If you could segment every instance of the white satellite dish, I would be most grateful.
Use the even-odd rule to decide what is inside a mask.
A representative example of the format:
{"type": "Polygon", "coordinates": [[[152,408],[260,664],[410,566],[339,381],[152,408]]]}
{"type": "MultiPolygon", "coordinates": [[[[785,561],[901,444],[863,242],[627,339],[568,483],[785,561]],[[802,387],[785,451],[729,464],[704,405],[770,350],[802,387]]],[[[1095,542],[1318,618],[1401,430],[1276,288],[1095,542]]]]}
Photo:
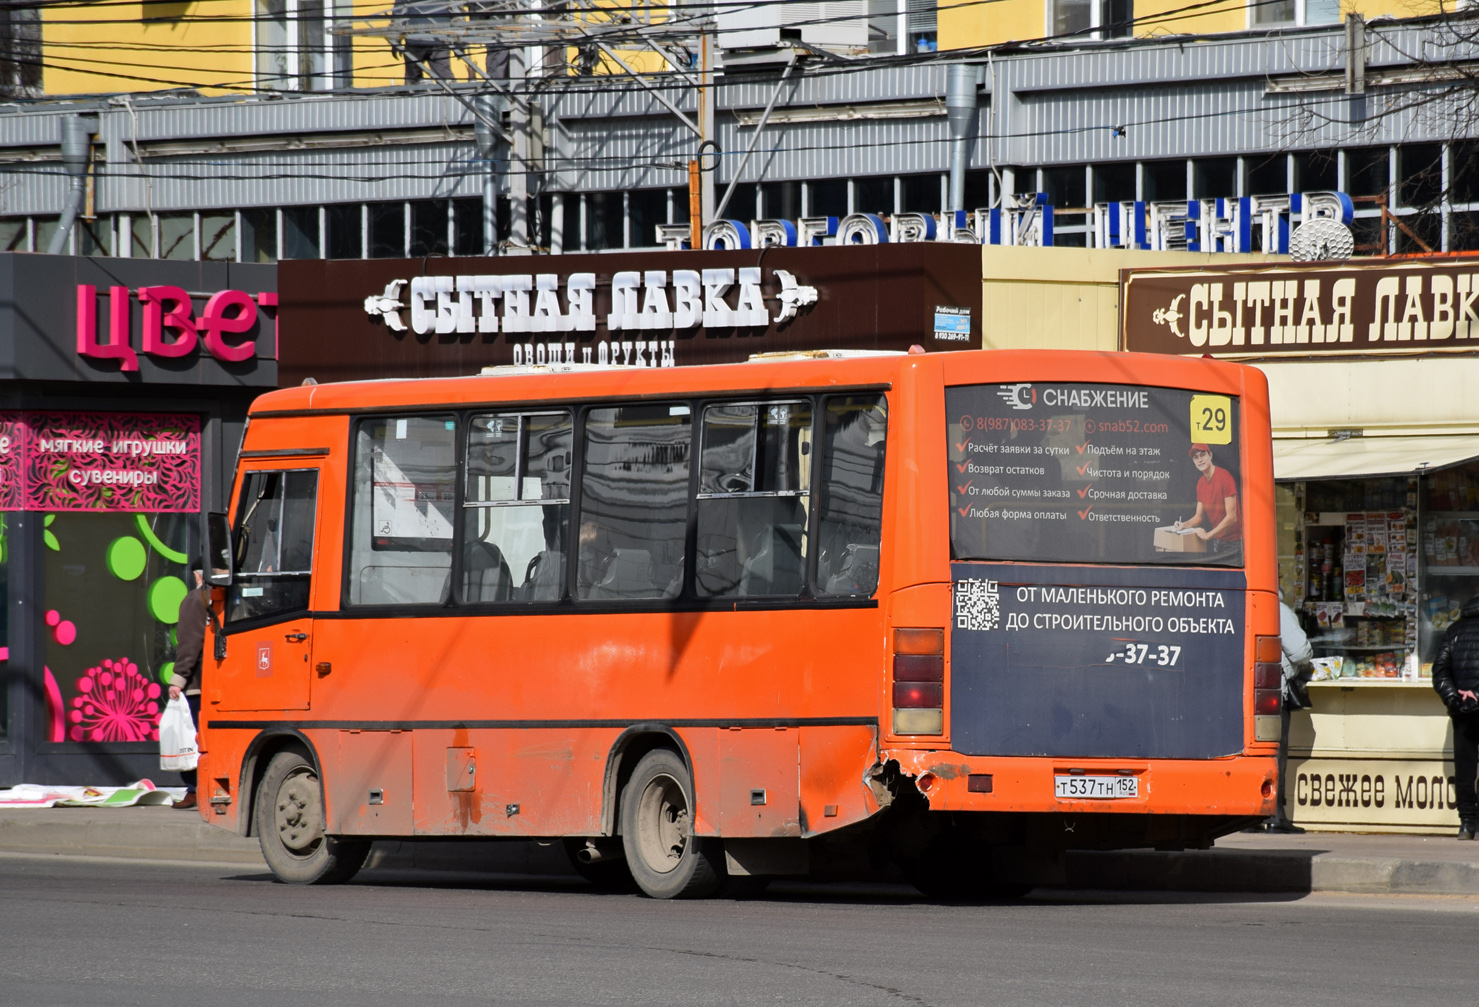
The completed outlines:
{"type": "Polygon", "coordinates": [[[1350,258],[1354,251],[1354,238],[1349,228],[1336,220],[1328,218],[1316,218],[1300,224],[1291,235],[1289,245],[1290,256],[1296,261],[1304,262],[1327,260],[1342,260],[1350,258]]]}

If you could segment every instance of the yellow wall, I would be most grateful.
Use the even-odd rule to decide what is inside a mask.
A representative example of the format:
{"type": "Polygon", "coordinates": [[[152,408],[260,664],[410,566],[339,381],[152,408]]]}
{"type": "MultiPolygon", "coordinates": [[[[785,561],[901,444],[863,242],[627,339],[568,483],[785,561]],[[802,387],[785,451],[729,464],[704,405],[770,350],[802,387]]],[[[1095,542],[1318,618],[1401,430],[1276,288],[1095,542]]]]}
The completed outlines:
{"type": "MultiPolygon", "coordinates": [[[[970,48],[1045,37],[1048,33],[1047,12],[1049,0],[939,0],[939,49],[970,48]]],[[[1133,0],[1137,36],[1222,33],[1249,29],[1247,4],[1242,0],[1228,0],[1200,10],[1180,13],[1189,5],[1183,0],[1133,0]]],[[[1411,17],[1440,13],[1443,8],[1442,0],[1341,0],[1341,11],[1354,11],[1369,19],[1379,16],[1411,17]]]]}
{"type": "Polygon", "coordinates": [[[1127,268],[1164,267],[1206,268],[1236,262],[1288,261],[1286,256],[1252,255],[1244,256],[1106,249],[1050,248],[982,246],[983,306],[982,315],[983,349],[1014,349],[1037,348],[1112,351],[1118,348],[1119,306],[1119,270],[1127,268]]]}
{"type": "Polygon", "coordinates": [[[252,74],[251,0],[201,0],[177,3],[134,3],[111,5],[43,5],[43,85],[46,93],[55,94],[158,90],[179,87],[250,85],[252,74]]]}
{"type": "MultiPolygon", "coordinates": [[[[43,5],[43,88],[50,95],[195,88],[211,94],[255,89],[253,0],[181,0],[177,2],[146,1],[114,5],[43,5]]],[[[405,83],[405,63],[381,36],[357,35],[353,37],[353,82],[356,87],[390,86],[405,83]]],[[[383,28],[392,5],[384,0],[353,0],[349,10],[354,29],[383,28]]],[[[661,57],[649,50],[620,53],[625,61],[638,72],[658,72],[668,69],[661,57]]],[[[463,61],[453,56],[452,73],[460,81],[474,76],[463,61]]],[[[623,72],[607,57],[602,57],[596,73],[623,72]]],[[[468,54],[482,69],[485,54],[481,46],[472,46],[468,54]]],[[[647,16],[661,21],[660,4],[647,16]]],[[[623,11],[632,6],[623,0],[623,11]]]]}

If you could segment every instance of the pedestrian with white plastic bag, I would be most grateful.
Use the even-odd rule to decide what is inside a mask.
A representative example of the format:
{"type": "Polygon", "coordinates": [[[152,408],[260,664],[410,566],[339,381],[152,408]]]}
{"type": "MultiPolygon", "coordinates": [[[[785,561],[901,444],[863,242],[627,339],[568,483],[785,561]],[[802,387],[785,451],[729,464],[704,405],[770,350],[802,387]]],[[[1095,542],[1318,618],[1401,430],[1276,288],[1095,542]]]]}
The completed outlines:
{"type": "Polygon", "coordinates": [[[196,727],[200,712],[201,670],[206,629],[209,619],[209,591],[203,585],[202,567],[197,563],[190,568],[193,588],[181,603],[176,630],[177,642],[174,672],[169,684],[169,701],[160,724],[161,768],[178,770],[187,789],[185,798],[175,803],[175,807],[185,809],[198,807],[196,794],[198,753],[196,745],[196,727]],[[165,727],[173,712],[176,726],[170,734],[172,747],[167,747],[165,727]]]}
{"type": "Polygon", "coordinates": [[[182,776],[188,772],[193,776],[198,763],[198,755],[195,724],[190,705],[184,696],[176,696],[168,701],[159,723],[160,769],[180,771],[182,776]]]}

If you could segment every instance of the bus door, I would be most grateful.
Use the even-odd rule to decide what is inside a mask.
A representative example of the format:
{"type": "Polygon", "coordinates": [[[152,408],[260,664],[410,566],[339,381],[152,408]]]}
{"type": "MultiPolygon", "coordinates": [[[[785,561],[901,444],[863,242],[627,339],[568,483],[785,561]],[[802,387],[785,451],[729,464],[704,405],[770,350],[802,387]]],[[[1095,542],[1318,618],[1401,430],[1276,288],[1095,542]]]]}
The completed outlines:
{"type": "Polygon", "coordinates": [[[319,472],[315,467],[243,469],[233,533],[234,575],[226,596],[225,625],[231,660],[220,666],[221,688],[210,701],[221,711],[300,710],[308,709],[313,626],[310,609],[312,559],[314,552],[319,472]]]}

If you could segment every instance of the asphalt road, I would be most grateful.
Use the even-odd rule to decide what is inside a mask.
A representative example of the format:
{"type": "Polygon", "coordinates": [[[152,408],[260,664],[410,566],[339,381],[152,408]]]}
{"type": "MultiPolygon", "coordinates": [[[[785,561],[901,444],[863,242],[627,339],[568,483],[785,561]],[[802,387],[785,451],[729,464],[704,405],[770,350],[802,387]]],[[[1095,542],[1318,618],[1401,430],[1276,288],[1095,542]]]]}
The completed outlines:
{"type": "Polygon", "coordinates": [[[1479,899],[1420,897],[1037,897],[1015,904],[936,904],[895,887],[778,886],[754,901],[656,902],[632,895],[602,895],[571,881],[365,873],[351,886],[309,889],[275,884],[266,873],[235,867],[0,854],[0,1004],[30,1007],[345,1005],[816,1005],[1135,1005],[1264,1004],[1421,1007],[1471,1002],[1474,933],[1479,932],[1479,899]]]}

